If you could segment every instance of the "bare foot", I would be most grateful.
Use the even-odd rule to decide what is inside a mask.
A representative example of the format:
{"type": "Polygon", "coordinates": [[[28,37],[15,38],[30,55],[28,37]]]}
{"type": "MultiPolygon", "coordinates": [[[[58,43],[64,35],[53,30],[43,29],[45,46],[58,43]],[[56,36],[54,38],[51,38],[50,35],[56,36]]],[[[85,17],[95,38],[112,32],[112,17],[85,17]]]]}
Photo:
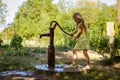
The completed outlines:
{"type": "Polygon", "coordinates": [[[88,66],[83,67],[82,70],[87,70],[91,69],[91,67],[87,65],[88,66]]]}

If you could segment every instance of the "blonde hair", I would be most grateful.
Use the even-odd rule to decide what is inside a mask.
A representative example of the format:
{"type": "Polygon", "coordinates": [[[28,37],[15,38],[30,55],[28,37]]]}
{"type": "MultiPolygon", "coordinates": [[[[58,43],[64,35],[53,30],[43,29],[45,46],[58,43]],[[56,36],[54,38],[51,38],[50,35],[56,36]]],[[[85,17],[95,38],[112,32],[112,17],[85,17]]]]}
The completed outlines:
{"type": "Polygon", "coordinates": [[[77,24],[78,25],[81,21],[83,26],[83,27],[85,31],[86,32],[87,32],[86,27],[84,21],[84,19],[83,19],[81,14],[79,12],[75,12],[72,17],[73,17],[73,18],[77,24]]]}

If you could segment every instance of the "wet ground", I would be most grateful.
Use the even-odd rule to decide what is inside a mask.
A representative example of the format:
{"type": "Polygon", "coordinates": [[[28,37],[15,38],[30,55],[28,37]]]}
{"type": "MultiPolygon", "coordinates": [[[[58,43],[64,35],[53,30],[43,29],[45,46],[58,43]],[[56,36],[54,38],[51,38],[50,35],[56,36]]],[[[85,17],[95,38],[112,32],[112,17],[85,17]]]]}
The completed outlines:
{"type": "MultiPolygon", "coordinates": [[[[72,58],[72,52],[70,51],[65,52],[56,50],[56,63],[66,63],[64,64],[56,64],[56,67],[53,69],[48,68],[47,64],[37,64],[34,66],[34,70],[29,71],[21,70],[6,71],[0,72],[0,80],[49,80],[53,80],[52,78],[50,79],[50,77],[48,77],[48,74],[51,74],[51,71],[57,73],[68,72],[72,73],[71,72],[74,74],[80,72],[81,74],[81,67],[72,68],[67,66],[70,66],[72,58]],[[47,71],[47,75],[46,73],[47,71]]],[[[90,58],[92,67],[96,68],[103,71],[108,72],[106,73],[120,74],[120,64],[118,64],[107,66],[101,64],[101,61],[106,58],[102,58],[104,57],[102,56],[96,52],[92,51],[88,51],[90,58]]],[[[78,54],[78,60],[77,65],[80,66],[84,67],[86,62],[85,63],[84,54],[83,56],[82,51],[79,51],[78,54]]],[[[43,54],[45,55],[42,55],[42,58],[44,60],[45,60],[44,62],[46,62],[46,60],[47,59],[45,59],[47,55],[43,54]]],[[[41,55],[37,54],[36,57],[39,59],[41,56],[41,55]]],[[[57,76],[59,76],[59,74],[54,74],[57,76]]],[[[109,57],[108,55],[105,56],[109,57]]],[[[60,80],[62,79],[57,79],[60,80]]]]}

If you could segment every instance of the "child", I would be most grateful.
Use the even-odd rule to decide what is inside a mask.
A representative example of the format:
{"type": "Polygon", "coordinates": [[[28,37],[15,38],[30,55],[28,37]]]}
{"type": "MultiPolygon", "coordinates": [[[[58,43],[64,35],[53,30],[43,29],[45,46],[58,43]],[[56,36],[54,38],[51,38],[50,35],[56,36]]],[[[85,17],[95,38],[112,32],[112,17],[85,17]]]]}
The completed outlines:
{"type": "Polygon", "coordinates": [[[73,50],[73,56],[72,65],[75,66],[76,65],[77,53],[77,49],[82,49],[83,51],[83,53],[85,57],[87,65],[82,69],[90,69],[90,61],[87,51],[88,48],[89,50],[89,44],[87,32],[87,29],[84,23],[84,21],[80,13],[77,12],[73,14],[73,18],[77,25],[76,29],[73,33],[72,32],[70,36],[74,39],[72,40],[76,40],[77,38],[77,42],[73,50]]]}

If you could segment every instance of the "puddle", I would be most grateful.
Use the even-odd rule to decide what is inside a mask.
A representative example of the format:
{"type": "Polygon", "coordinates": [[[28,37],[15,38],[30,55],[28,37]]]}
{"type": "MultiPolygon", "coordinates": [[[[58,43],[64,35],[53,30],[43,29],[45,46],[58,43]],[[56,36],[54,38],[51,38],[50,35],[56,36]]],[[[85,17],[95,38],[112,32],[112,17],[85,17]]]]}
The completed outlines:
{"type": "MultiPolygon", "coordinates": [[[[81,69],[78,67],[77,68],[74,68],[74,67],[69,67],[69,65],[66,64],[57,64],[55,65],[55,68],[48,68],[48,65],[47,64],[35,65],[34,68],[38,69],[38,70],[43,70],[43,71],[53,71],[53,72],[78,72],[81,69]],[[68,66],[68,67],[67,66],[68,66]],[[67,67],[67,68],[66,68],[67,67]]],[[[34,72],[34,71],[23,71],[23,70],[3,71],[3,72],[0,72],[0,76],[20,75],[20,76],[32,76],[34,72]]]]}
{"type": "Polygon", "coordinates": [[[56,63],[55,68],[48,68],[48,65],[47,64],[43,64],[41,65],[35,65],[34,67],[37,69],[48,71],[50,71],[63,72],[64,71],[64,67],[68,65],[64,64],[57,64],[56,63]]]}
{"type": "Polygon", "coordinates": [[[32,76],[33,72],[34,71],[25,71],[15,70],[13,71],[6,71],[0,72],[0,76],[4,76],[15,75],[28,76],[32,76]]]}
{"type": "Polygon", "coordinates": [[[77,65],[78,67],[73,67],[69,65],[65,64],[57,64],[56,63],[55,68],[48,68],[47,64],[44,64],[40,65],[35,65],[34,67],[39,70],[47,71],[60,72],[76,72],[81,71],[81,67],[78,66],[82,66],[81,65],[77,65]]]}

